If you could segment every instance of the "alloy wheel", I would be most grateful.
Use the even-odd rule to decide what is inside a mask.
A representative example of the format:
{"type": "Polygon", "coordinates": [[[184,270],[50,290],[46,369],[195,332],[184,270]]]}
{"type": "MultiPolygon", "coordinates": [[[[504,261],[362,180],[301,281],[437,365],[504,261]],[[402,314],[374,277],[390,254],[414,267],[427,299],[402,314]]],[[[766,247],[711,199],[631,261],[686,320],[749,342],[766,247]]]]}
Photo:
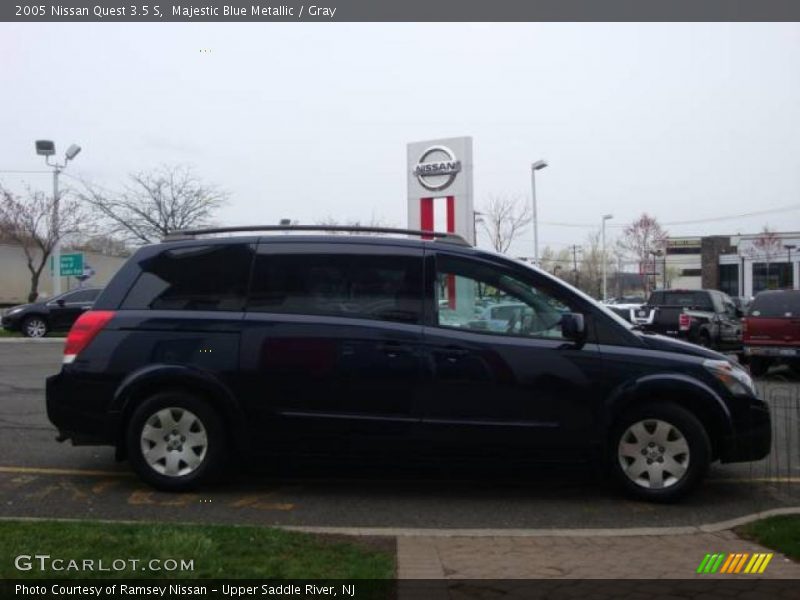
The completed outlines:
{"type": "Polygon", "coordinates": [[[37,318],[33,318],[26,321],[25,326],[25,333],[28,337],[35,338],[39,338],[44,336],[46,332],[46,326],[45,322],[41,319],[37,318]]]}
{"type": "Polygon", "coordinates": [[[674,486],[684,477],[689,467],[690,451],[688,443],[682,432],[672,424],[660,419],[644,419],[634,423],[627,428],[620,439],[617,452],[620,466],[625,476],[640,487],[648,489],[661,489],[674,486]]]}
{"type": "Polygon", "coordinates": [[[187,409],[179,407],[168,407],[159,410],[149,417],[142,428],[140,437],[141,451],[146,463],[157,473],[170,477],[181,477],[194,472],[204,461],[208,448],[208,435],[205,427],[199,417],[187,409]]]}

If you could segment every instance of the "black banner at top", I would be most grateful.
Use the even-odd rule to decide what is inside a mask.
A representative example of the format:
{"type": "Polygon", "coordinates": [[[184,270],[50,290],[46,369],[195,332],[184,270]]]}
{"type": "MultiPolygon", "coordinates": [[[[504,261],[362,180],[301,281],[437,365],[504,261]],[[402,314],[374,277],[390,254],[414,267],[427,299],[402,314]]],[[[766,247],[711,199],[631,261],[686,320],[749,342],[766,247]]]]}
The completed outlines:
{"type": "Polygon", "coordinates": [[[0,4],[0,21],[13,22],[338,22],[659,22],[731,22],[800,21],[800,0],[317,0],[204,0],[105,0],[101,2],[89,0],[3,0],[0,4]]]}

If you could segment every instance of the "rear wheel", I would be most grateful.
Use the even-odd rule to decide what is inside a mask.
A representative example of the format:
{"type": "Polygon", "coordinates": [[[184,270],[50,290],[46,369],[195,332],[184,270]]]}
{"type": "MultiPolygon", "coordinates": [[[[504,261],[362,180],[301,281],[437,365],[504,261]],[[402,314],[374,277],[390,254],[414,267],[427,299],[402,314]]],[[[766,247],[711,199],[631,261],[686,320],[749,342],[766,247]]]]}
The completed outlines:
{"type": "Polygon", "coordinates": [[[215,478],[220,472],[224,462],[226,451],[226,437],[222,420],[206,401],[184,392],[164,392],[148,398],[134,412],[128,424],[126,435],[127,450],[132,467],[143,480],[154,487],[167,491],[182,491],[192,489],[215,478]]]}
{"type": "Polygon", "coordinates": [[[33,315],[26,318],[22,323],[21,330],[24,336],[31,338],[39,338],[44,337],[47,333],[48,329],[46,321],[41,317],[37,315],[33,315]]]}
{"type": "Polygon", "coordinates": [[[693,489],[702,479],[709,465],[711,456],[711,444],[705,429],[695,415],[680,406],[670,403],[650,403],[632,408],[617,423],[612,432],[610,461],[615,478],[629,494],[645,500],[660,502],[670,502],[680,499],[693,489]]]}
{"type": "Polygon", "coordinates": [[[703,347],[711,349],[713,348],[713,343],[710,334],[706,331],[700,331],[698,338],[698,344],[703,347]]]}

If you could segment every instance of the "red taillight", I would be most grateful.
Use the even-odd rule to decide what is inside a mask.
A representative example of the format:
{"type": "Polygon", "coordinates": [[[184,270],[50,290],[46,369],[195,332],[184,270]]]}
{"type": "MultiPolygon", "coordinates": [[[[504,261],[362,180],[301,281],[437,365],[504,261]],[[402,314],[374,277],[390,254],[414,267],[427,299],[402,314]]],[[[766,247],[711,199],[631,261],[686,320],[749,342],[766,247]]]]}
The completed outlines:
{"type": "Polygon", "coordinates": [[[71,363],[79,353],[87,347],[92,340],[105,326],[115,315],[115,311],[94,311],[90,310],[82,314],[74,324],[70,330],[65,344],[63,362],[66,363],[71,363]]]}
{"type": "Polygon", "coordinates": [[[679,315],[679,331],[689,331],[691,327],[691,316],[687,314],[683,313],[679,315]]]}

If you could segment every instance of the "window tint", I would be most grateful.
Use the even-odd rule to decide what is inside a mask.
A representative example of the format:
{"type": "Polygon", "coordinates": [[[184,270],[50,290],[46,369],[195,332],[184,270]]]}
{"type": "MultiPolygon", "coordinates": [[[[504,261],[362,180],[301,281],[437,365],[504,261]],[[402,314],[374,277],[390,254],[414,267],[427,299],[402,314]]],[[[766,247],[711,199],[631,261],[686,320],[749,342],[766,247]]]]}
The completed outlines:
{"type": "Polygon", "coordinates": [[[232,244],[183,247],[168,250],[155,257],[140,262],[142,271],[123,303],[122,308],[130,309],[221,311],[239,311],[243,308],[252,256],[251,248],[246,244],[232,244]]]}
{"type": "Polygon", "coordinates": [[[248,311],[338,316],[420,324],[422,312],[422,260],[411,256],[379,256],[359,254],[285,254],[271,254],[268,247],[259,250],[254,269],[248,311]]]}
{"type": "Polygon", "coordinates": [[[437,259],[436,302],[438,326],[471,330],[498,334],[563,339],[560,323],[562,314],[571,311],[564,302],[516,277],[478,263],[441,255],[437,259]]]}
{"type": "Polygon", "coordinates": [[[686,291],[687,292],[665,292],[663,301],[660,304],[671,306],[681,306],[695,308],[701,310],[713,310],[712,302],[710,297],[707,293],[686,291]]]}
{"type": "Polygon", "coordinates": [[[800,316],[800,292],[774,292],[772,293],[763,293],[756,296],[749,308],[748,315],[756,317],[793,317],[800,316]]]}
{"type": "Polygon", "coordinates": [[[95,300],[99,294],[99,290],[93,289],[87,290],[80,290],[73,293],[67,294],[62,297],[65,303],[90,302],[95,300]]]}

